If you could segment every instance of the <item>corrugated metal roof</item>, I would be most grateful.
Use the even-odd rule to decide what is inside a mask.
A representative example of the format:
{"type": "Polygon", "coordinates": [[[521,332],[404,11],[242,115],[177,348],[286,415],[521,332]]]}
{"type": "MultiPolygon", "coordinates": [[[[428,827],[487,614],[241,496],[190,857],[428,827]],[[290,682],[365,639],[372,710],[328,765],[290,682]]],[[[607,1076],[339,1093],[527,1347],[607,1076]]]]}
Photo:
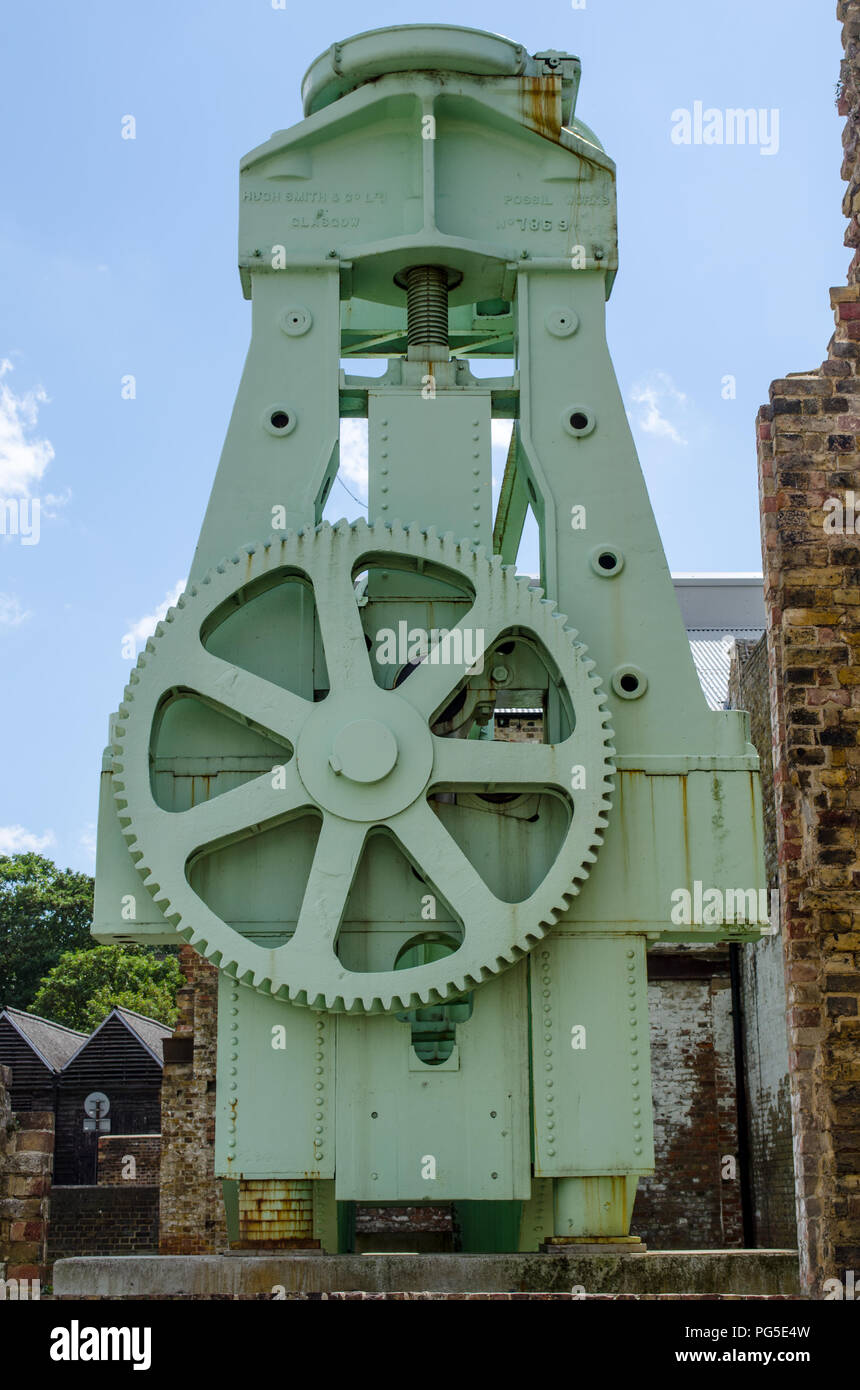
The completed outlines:
{"type": "MultiPolygon", "coordinates": [[[[748,627],[729,632],[722,629],[692,629],[688,631],[692,655],[698,676],[709,707],[716,710],[726,708],[732,651],[735,640],[756,643],[763,634],[764,628],[748,627]]],[[[540,717],[543,710],[523,707],[502,708],[496,707],[495,717],[520,716],[540,717]]]]}
{"type": "Polygon", "coordinates": [[[6,1007],[0,1016],[5,1016],[15,1028],[37,1052],[52,1070],[59,1071],[77,1050],[86,1037],[85,1033],[74,1030],[29,1013],[6,1007]]]}
{"type": "Polygon", "coordinates": [[[727,700],[732,651],[736,639],[755,642],[763,635],[763,628],[742,628],[731,632],[718,629],[692,629],[688,631],[691,649],[698,676],[709,707],[713,709],[725,709],[727,700]]]}

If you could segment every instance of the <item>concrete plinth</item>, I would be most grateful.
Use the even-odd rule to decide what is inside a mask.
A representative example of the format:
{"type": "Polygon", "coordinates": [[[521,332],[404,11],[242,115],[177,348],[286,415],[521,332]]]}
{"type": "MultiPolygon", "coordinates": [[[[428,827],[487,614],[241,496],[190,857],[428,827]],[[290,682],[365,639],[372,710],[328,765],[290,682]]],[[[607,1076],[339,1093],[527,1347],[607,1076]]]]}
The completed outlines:
{"type": "Polygon", "coordinates": [[[651,1252],[633,1255],[568,1253],[472,1255],[432,1254],[331,1255],[274,1253],[253,1255],[90,1257],[63,1259],[54,1264],[54,1296],[60,1299],[221,1298],[261,1298],[297,1294],[360,1291],[370,1293],[570,1293],[575,1286],[589,1295],[789,1296],[798,1294],[798,1259],[796,1251],[735,1251],[651,1252]]]}

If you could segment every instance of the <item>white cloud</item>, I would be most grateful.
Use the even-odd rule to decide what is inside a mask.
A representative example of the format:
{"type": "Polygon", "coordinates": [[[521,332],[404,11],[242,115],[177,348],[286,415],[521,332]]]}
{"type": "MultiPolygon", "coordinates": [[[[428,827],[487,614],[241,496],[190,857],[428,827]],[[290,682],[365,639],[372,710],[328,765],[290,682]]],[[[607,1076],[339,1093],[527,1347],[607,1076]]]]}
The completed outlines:
{"type": "Polygon", "coordinates": [[[41,386],[18,396],[3,379],[14,368],[8,359],[1,359],[0,364],[0,496],[30,497],[54,456],[54,448],[48,440],[34,437],[33,433],[37,427],[39,407],[49,399],[41,386]]]}
{"type": "Polygon", "coordinates": [[[44,835],[40,836],[28,831],[20,825],[13,825],[4,827],[0,826],[0,854],[7,855],[26,852],[40,852],[56,843],[53,831],[47,830],[44,835]]]}
{"type": "Polygon", "coordinates": [[[513,428],[513,421],[505,419],[492,419],[491,424],[491,442],[493,450],[502,449],[507,453],[513,428]]]}
{"type": "Polygon", "coordinates": [[[59,509],[65,506],[70,500],[73,492],[67,487],[62,494],[46,493],[41,497],[41,516],[46,519],[56,519],[59,509]]]}
{"type": "Polygon", "coordinates": [[[79,845],[86,855],[91,865],[94,866],[95,862],[96,848],[96,827],[95,823],[87,823],[79,836],[79,845]]]}
{"type": "Polygon", "coordinates": [[[631,402],[641,407],[637,424],[643,432],[671,440],[674,444],[683,445],[688,442],[664,412],[666,410],[683,411],[687,403],[687,396],[677,389],[669,374],[656,370],[646,379],[635,384],[631,392],[631,402]]]}
{"type": "Polygon", "coordinates": [[[185,590],[187,583],[187,579],[180,579],[168,593],[163,600],[152,613],[144,616],[131,623],[125,638],[132,638],[136,646],[145,644],[148,637],[152,635],[158,622],[164,618],[169,608],[175,605],[179,597],[185,590]]]}
{"type": "Polygon", "coordinates": [[[5,593],[0,593],[0,630],[17,627],[29,617],[30,613],[22,609],[20,601],[16,596],[5,593]]]}
{"type": "Polygon", "coordinates": [[[343,419],[340,425],[340,437],[339,472],[345,481],[366,496],[368,484],[368,428],[367,421],[363,419],[343,419]]]}

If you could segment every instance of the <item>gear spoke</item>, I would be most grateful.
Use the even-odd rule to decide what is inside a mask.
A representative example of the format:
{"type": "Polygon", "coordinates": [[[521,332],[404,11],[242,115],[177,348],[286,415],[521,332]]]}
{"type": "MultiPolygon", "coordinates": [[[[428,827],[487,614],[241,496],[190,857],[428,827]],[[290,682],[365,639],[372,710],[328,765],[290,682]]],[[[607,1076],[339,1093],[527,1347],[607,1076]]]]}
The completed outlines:
{"type": "Polygon", "coordinates": [[[430,721],[436,713],[446,705],[473,665],[482,659],[485,651],[510,623],[510,616],[496,612],[487,597],[478,596],[468,613],[414,670],[398,690],[399,694],[430,721]]]}
{"type": "Polygon", "coordinates": [[[469,923],[475,921],[492,921],[502,906],[470,861],[425,800],[421,798],[387,823],[408,855],[461,921],[464,929],[464,945],[469,933],[469,923]]]}
{"type": "Polygon", "coordinates": [[[153,806],[153,814],[160,822],[160,831],[170,845],[170,853],[183,871],[189,856],[198,850],[221,841],[227,841],[243,832],[276,820],[313,803],[299,777],[293,760],[229,791],[220,794],[185,811],[169,812],[153,806]]]}
{"type": "Polygon", "coordinates": [[[326,812],[318,840],[294,935],[282,949],[293,956],[299,952],[308,952],[317,957],[325,954],[325,947],[333,954],[335,941],[345,909],[367,833],[367,825],[345,820],[326,812]]]}
{"type": "MultiPolygon", "coordinates": [[[[129,681],[112,733],[117,813],[135,868],[168,924],[231,976],[296,1004],[339,1011],[409,1009],[452,998],[511,965],[548,932],[570,905],[595,858],[610,807],[612,732],[593,664],[552,604],[513,571],[464,543],[396,523],[376,529],[360,522],[285,534],[274,556],[271,542],[247,547],[210,571],[158,625],[129,681]],[[452,955],[408,970],[349,971],[336,955],[336,942],[369,831],[384,825],[462,925],[463,939],[452,955]],[[310,812],[323,819],[293,938],[275,949],[249,941],[207,904],[188,879],[189,860],[310,812]],[[549,655],[576,713],[575,733],[557,746],[434,738],[429,724],[504,634],[533,634],[549,655]],[[241,588],[271,577],[273,562],[310,580],[332,690],[324,701],[308,701],[205,650],[198,636],[241,588]],[[445,809],[427,802],[427,789],[573,792],[577,807],[555,859],[527,901],[498,898],[448,830],[445,809]],[[374,681],[352,576],[389,555],[457,570],[476,595],[469,612],[395,691],[381,690],[374,681]],[[154,801],[151,777],[153,727],[166,696],[186,692],[286,747],[271,760],[284,764],[186,811],[166,811],[154,801]]],[[[206,767],[226,772],[225,757],[216,746],[206,767]]],[[[276,880],[269,894],[275,920],[279,915],[276,880]]],[[[198,760],[193,744],[185,756],[192,776],[198,760]]],[[[296,870],[287,862],[277,870],[286,877],[296,870]]]]}
{"type": "Polygon", "coordinates": [[[368,651],[354,588],[349,572],[335,573],[329,571],[324,582],[314,584],[317,617],[332,691],[369,686],[373,681],[368,651]]]}
{"type": "Polygon", "coordinates": [[[546,788],[570,790],[572,766],[587,759],[585,741],[575,733],[559,744],[518,743],[488,740],[454,739],[433,736],[434,752],[434,768],[430,784],[484,790],[504,789],[512,786],[540,791],[546,788]]]}
{"type": "Polygon", "coordinates": [[[271,735],[278,741],[294,747],[299,734],[313,708],[313,702],[208,652],[201,646],[194,660],[188,652],[188,671],[182,682],[185,687],[246,724],[251,724],[271,735]]]}

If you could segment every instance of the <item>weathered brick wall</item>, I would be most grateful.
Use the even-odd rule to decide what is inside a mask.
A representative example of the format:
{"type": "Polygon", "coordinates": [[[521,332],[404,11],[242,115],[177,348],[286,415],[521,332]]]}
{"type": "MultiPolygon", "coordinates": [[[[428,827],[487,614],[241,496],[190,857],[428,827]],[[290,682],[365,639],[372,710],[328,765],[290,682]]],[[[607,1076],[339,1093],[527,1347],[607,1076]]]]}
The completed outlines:
{"type": "Polygon", "coordinates": [[[157,1187],[128,1184],[115,1187],[81,1186],[55,1186],[52,1191],[48,1253],[50,1261],[81,1255],[140,1255],[158,1253],[159,1193],[157,1187]]]}
{"type": "MultiPolygon", "coordinates": [[[[788,1071],[787,1011],[782,940],[777,935],[740,948],[745,1080],[748,1117],[747,1130],[755,1244],[764,1248],[794,1248],[797,1240],[791,1111],[788,1071]]],[[[757,643],[738,641],[733,654],[729,685],[729,705],[749,712],[751,738],[760,758],[765,841],[763,850],[768,888],[778,889],[776,818],[773,784],[773,755],[768,674],[768,651],[766,634],[757,643]]]]}
{"type": "Polygon", "coordinates": [[[543,719],[541,714],[517,715],[505,715],[503,711],[497,711],[495,722],[494,738],[499,741],[534,742],[543,742],[543,719]]]}
{"type": "Polygon", "coordinates": [[[843,151],[842,176],[848,185],[843,198],[843,211],[849,222],[843,243],[856,251],[848,271],[848,284],[860,283],[860,123],[857,118],[860,107],[860,8],[855,0],[840,0],[837,6],[837,14],[843,25],[842,35],[844,55],[840,70],[839,86],[840,90],[839,111],[846,119],[842,137],[843,151]]]}
{"type": "Polygon", "coordinates": [[[101,1135],[98,1141],[98,1172],[97,1181],[100,1186],[126,1185],[157,1186],[160,1178],[161,1138],[160,1134],[101,1135]]]}
{"type": "MultiPolygon", "coordinates": [[[[858,811],[860,807],[860,545],[857,535],[826,531],[827,499],[860,490],[860,379],[860,262],[855,254],[847,286],[830,292],[837,326],[820,369],[775,381],[757,423],[773,737],[778,854],[789,1027],[789,1052],[802,1276],[807,1289],[860,1264],[860,860],[858,856],[858,811]]],[[[839,0],[845,48],[840,109],[846,117],[844,176],[848,180],[846,244],[860,250],[860,0],[839,0]]]]}
{"type": "Polygon", "coordinates": [[[407,1248],[421,1253],[436,1252],[451,1252],[457,1249],[458,1231],[453,1202],[430,1205],[378,1205],[357,1203],[355,1211],[355,1253],[390,1251],[394,1252],[407,1248]]]}
{"type": "Polygon", "coordinates": [[[730,708],[748,711],[750,721],[750,738],[759,755],[764,827],[764,853],[766,880],[769,886],[776,887],[778,880],[776,832],[776,816],[774,798],[772,730],[768,680],[769,676],[767,638],[765,633],[757,642],[737,641],[732,656],[729,682],[728,701],[730,708]]]}
{"type": "Polygon", "coordinates": [[[659,977],[661,958],[668,972],[676,953],[654,954],[649,961],[649,1000],[652,1052],[652,1087],[655,1133],[655,1176],[640,1180],[631,1230],[642,1237],[652,1250],[711,1249],[744,1245],[738,1177],[724,1180],[720,1171],[724,1156],[737,1157],[738,1141],[730,983],[727,961],[721,970],[702,970],[700,977],[659,977]]]}
{"type": "Polygon", "coordinates": [[[749,1161],[752,1190],[755,1246],[762,1248],[796,1248],[797,1240],[795,1190],[783,946],[779,936],[740,948],[743,1010],[745,1079],[747,1096],[749,1161]]]}
{"type": "Polygon", "coordinates": [[[40,1111],[12,1112],[9,1096],[12,1076],[9,1068],[0,1066],[0,1276],[18,1280],[47,1279],[47,1232],[54,1142],[53,1113],[40,1111]]]}
{"type": "Polygon", "coordinates": [[[162,1091],[161,1206],[159,1248],[161,1254],[205,1254],[228,1248],[220,1180],[214,1178],[215,1097],[218,970],[189,947],[182,947],[179,960],[188,984],[177,993],[180,1015],[173,1038],[166,1043],[162,1091]]]}

